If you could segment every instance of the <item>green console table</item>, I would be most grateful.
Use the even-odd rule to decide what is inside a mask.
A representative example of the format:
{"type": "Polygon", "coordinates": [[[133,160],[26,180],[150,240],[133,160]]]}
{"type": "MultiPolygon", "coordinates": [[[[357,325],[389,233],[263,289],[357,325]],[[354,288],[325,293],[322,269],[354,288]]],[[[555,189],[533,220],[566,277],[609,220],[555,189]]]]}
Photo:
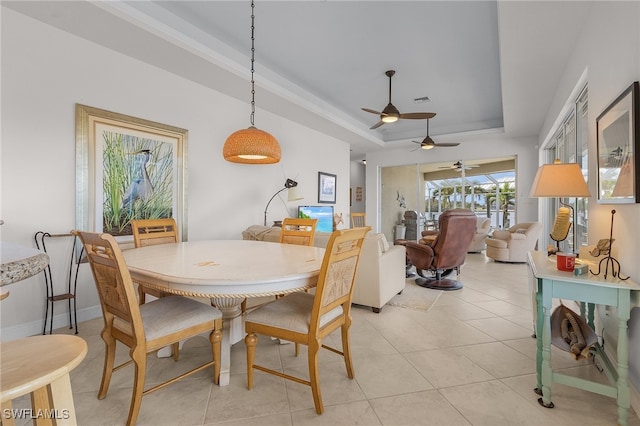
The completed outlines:
{"type": "Polygon", "coordinates": [[[537,381],[536,392],[542,395],[539,401],[541,405],[552,409],[551,392],[551,384],[555,382],[611,397],[617,399],[618,413],[618,424],[627,425],[628,412],[630,405],[630,395],[628,383],[628,324],[631,308],[637,306],[640,293],[640,286],[630,280],[622,281],[609,276],[606,280],[601,276],[590,274],[576,276],[571,272],[558,271],[554,261],[548,257],[546,252],[533,251],[528,254],[528,262],[536,283],[536,321],[537,355],[536,359],[537,381]],[[593,349],[600,358],[611,385],[602,384],[552,371],[551,363],[551,332],[550,319],[553,298],[577,301],[589,304],[589,324],[593,327],[593,306],[598,304],[616,306],[618,314],[618,339],[616,351],[617,365],[611,362],[600,345],[596,344],[593,349]]]}

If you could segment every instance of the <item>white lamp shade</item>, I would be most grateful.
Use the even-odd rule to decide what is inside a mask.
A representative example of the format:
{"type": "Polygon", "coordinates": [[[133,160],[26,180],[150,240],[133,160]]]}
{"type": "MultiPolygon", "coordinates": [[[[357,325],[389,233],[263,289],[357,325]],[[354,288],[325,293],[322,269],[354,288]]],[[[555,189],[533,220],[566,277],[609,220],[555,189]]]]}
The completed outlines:
{"type": "Polygon", "coordinates": [[[300,200],[304,198],[300,192],[297,186],[288,189],[288,202],[290,202],[300,200]]]}
{"type": "Polygon", "coordinates": [[[557,162],[553,164],[544,164],[538,170],[533,183],[530,196],[534,198],[545,197],[590,197],[589,189],[583,176],[580,166],[576,163],[561,163],[557,162]]]}

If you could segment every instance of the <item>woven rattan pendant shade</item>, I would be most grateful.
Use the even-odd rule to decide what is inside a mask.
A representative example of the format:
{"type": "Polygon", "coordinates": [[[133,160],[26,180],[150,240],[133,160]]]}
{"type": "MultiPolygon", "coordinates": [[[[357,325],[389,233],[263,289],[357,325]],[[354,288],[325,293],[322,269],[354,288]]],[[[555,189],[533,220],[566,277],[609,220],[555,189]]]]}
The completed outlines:
{"type": "Polygon", "coordinates": [[[276,138],[267,132],[257,129],[254,124],[255,112],[255,86],[254,75],[255,47],[254,43],[255,39],[255,18],[254,11],[255,5],[253,0],[251,2],[251,104],[250,127],[233,133],[227,138],[223,147],[223,155],[224,159],[230,162],[250,164],[269,164],[278,163],[281,158],[281,149],[276,138]]]}
{"type": "Polygon", "coordinates": [[[248,128],[236,131],[229,136],[225,142],[223,149],[223,155],[226,160],[231,162],[251,164],[271,164],[279,162],[281,158],[281,149],[276,138],[269,133],[252,126],[248,128]]]}

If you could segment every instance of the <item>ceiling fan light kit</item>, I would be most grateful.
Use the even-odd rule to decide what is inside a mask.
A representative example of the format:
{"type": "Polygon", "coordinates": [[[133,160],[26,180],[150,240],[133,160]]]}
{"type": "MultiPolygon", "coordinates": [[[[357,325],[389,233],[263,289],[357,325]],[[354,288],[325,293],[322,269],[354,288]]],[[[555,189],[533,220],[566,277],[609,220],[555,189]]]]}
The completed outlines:
{"type": "Polygon", "coordinates": [[[392,123],[397,121],[400,119],[428,119],[434,117],[435,113],[418,112],[414,113],[400,113],[398,109],[391,103],[391,80],[396,71],[393,70],[389,70],[384,73],[389,79],[389,102],[382,112],[367,108],[362,108],[363,111],[378,115],[380,116],[380,120],[369,129],[375,129],[386,123],[392,123]]]}
{"type": "Polygon", "coordinates": [[[427,119],[427,134],[425,138],[421,142],[417,141],[412,141],[413,143],[420,144],[420,148],[426,150],[431,149],[435,147],[451,147],[458,146],[460,143],[438,143],[434,142],[432,138],[429,135],[429,119],[427,119]]]}
{"type": "Polygon", "coordinates": [[[255,6],[253,0],[251,2],[251,108],[250,121],[251,125],[249,128],[240,130],[233,133],[227,138],[223,147],[223,155],[225,159],[230,162],[250,164],[269,164],[278,163],[281,158],[281,148],[276,138],[267,132],[256,128],[254,124],[255,112],[255,88],[254,73],[255,51],[254,41],[255,19],[254,10],[255,6]]]}

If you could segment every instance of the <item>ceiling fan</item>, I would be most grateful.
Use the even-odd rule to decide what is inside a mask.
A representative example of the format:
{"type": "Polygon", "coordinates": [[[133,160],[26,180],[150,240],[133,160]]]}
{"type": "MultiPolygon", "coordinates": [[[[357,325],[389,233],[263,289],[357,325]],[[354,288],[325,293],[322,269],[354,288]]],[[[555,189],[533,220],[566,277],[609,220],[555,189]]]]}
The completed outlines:
{"type": "Polygon", "coordinates": [[[465,164],[461,161],[460,160],[450,165],[452,166],[438,167],[441,169],[451,169],[459,171],[459,172],[463,170],[470,170],[470,169],[479,167],[479,165],[471,165],[465,164]]]}
{"type": "Polygon", "coordinates": [[[434,117],[435,113],[420,112],[408,113],[400,113],[398,109],[391,103],[391,79],[396,72],[393,70],[389,70],[384,73],[389,77],[389,102],[382,112],[367,108],[362,108],[363,111],[378,115],[380,116],[380,121],[373,125],[370,129],[375,129],[386,123],[392,123],[400,119],[428,119],[434,117]]]}
{"type": "Polygon", "coordinates": [[[427,150],[431,149],[435,147],[454,147],[459,145],[461,143],[436,143],[429,135],[429,119],[427,119],[427,136],[421,141],[411,141],[414,143],[420,144],[420,148],[427,150]]]}

